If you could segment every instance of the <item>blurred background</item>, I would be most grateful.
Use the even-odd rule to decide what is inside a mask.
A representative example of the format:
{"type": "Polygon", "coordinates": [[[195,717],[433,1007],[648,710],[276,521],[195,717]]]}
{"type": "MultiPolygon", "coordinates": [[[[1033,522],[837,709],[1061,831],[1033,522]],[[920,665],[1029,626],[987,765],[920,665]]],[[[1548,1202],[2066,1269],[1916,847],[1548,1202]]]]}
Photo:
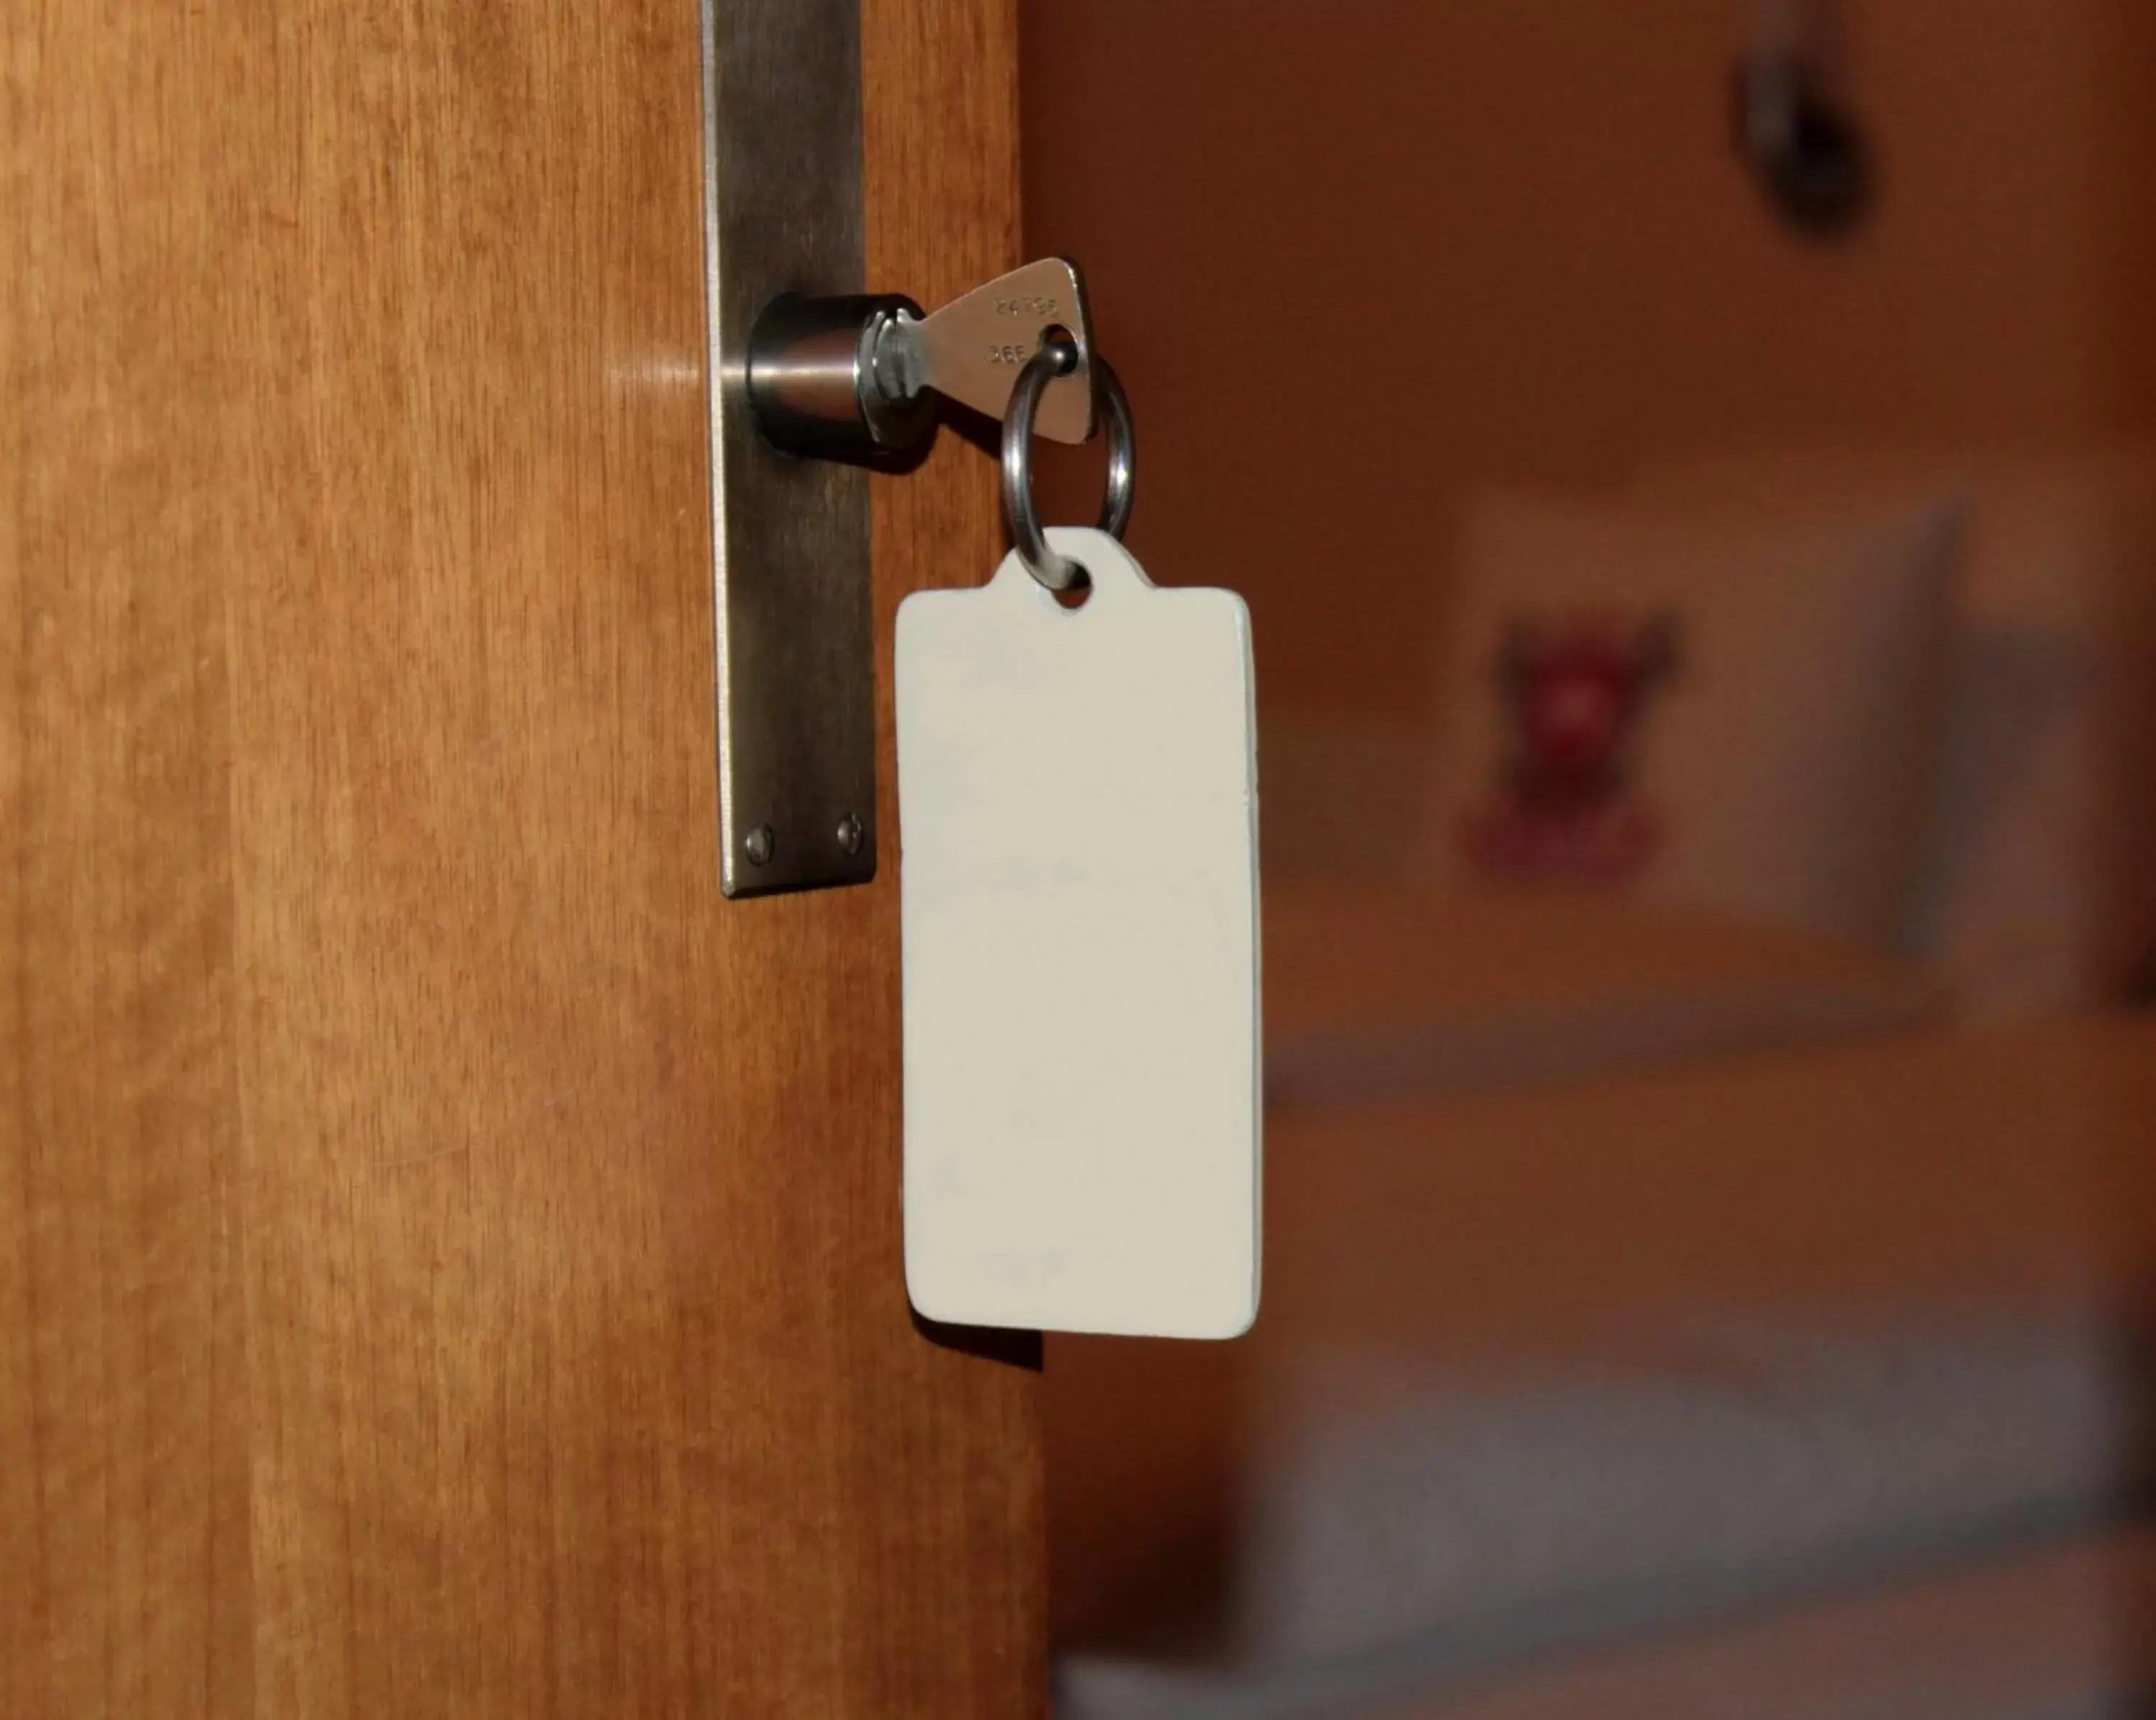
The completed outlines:
{"type": "MultiPolygon", "coordinates": [[[[1052,1339],[1049,1368],[1059,1712],[1091,1717],[2143,1714],[2156,1709],[2156,1538],[2149,1534],[2145,1294],[2156,1185],[2156,1037],[2146,1021],[2156,914],[2156,10],[2140,0],[1336,0],[1329,5],[1030,0],[1024,8],[1028,243],[1084,264],[1096,331],[1133,398],[1142,455],[1132,546],[1157,580],[1242,591],[1257,637],[1265,893],[1268,1227],[1265,1312],[1251,1339],[1219,1349],[1052,1339]]],[[[1081,450],[1049,472],[1050,518],[1091,518],[1099,458],[1081,450]]]]}

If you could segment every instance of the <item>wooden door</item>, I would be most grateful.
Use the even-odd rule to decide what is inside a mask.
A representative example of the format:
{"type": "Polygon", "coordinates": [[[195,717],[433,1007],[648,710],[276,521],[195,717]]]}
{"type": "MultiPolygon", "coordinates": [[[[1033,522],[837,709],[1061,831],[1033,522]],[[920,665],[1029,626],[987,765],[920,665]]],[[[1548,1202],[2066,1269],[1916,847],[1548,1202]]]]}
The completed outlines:
{"type": "MultiPolygon", "coordinates": [[[[896,846],[872,888],[728,904],[716,868],[696,0],[6,0],[0,7],[0,1707],[10,1717],[1018,1717],[1040,1705],[1045,1606],[1035,1379],[1025,1359],[924,1334],[908,1313],[900,1262],[896,846]]],[[[870,279],[932,302],[1017,260],[1012,0],[868,0],[865,37],[870,279]]],[[[887,700],[891,611],[908,587],[982,578],[1000,550],[990,459],[948,436],[926,468],[876,490],[876,581],[887,700]]]]}

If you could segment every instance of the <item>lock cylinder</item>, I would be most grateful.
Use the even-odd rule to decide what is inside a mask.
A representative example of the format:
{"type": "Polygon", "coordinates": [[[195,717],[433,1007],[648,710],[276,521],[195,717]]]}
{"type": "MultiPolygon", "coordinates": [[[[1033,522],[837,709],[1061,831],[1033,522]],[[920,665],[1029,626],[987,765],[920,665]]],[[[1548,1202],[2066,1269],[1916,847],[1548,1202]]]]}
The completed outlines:
{"type": "MultiPolygon", "coordinates": [[[[712,529],[721,889],[732,898],[866,883],[876,874],[876,681],[869,468],[905,468],[927,445],[946,407],[1001,421],[1013,408],[1020,377],[1033,378],[1018,412],[1028,432],[1074,444],[1093,433],[1096,382],[1082,277],[1068,259],[1040,259],[970,289],[927,315],[902,294],[767,296],[762,284],[859,278],[859,265],[829,248],[792,253],[824,222],[844,238],[859,179],[836,200],[816,202],[820,180],[810,174],[798,192],[819,214],[782,230],[750,215],[767,206],[757,197],[720,195],[707,233],[712,529]]],[[[707,134],[706,184],[720,187],[773,137],[790,139],[826,105],[780,101],[729,122],[730,150],[707,134]]],[[[757,21],[731,38],[738,54],[787,36],[776,23],[812,0],[727,0],[717,15],[757,21]]],[[[858,139],[815,137],[833,165],[859,158],[858,139]]],[[[1127,496],[1130,443],[1126,413],[1117,444],[1127,496]]],[[[855,57],[839,55],[830,79],[850,76],[855,57]]],[[[1017,489],[1029,505],[1031,488],[1022,458],[1017,489]]]]}
{"type": "Polygon", "coordinates": [[[896,457],[916,448],[933,433],[937,420],[935,402],[925,391],[908,390],[889,363],[878,365],[888,335],[902,318],[919,321],[922,314],[914,301],[901,294],[859,294],[812,297],[789,293],[770,301],[753,325],[749,342],[746,392],[765,438],[781,451],[807,458],[858,461],[896,457]]]}

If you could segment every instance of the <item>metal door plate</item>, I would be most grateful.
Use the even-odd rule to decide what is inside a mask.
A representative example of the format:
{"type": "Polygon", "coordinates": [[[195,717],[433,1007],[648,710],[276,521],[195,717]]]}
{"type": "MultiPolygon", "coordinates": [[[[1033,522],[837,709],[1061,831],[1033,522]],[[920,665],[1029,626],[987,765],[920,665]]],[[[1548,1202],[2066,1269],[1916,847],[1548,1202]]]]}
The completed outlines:
{"type": "Polygon", "coordinates": [[[729,898],[865,883],[876,871],[875,745],[869,486],[861,468],[778,454],[761,437],[746,394],[747,337],[757,311],[780,294],[858,294],[864,277],[859,0],[704,0],[705,192],[721,885],[729,898]]]}

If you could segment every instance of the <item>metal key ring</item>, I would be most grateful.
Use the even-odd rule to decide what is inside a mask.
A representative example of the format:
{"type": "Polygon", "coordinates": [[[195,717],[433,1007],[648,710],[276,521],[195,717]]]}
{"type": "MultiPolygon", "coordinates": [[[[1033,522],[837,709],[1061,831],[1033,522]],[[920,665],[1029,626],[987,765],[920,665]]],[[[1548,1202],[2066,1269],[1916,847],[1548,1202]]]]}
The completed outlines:
{"type": "MultiPolygon", "coordinates": [[[[1086,581],[1086,570],[1078,562],[1049,548],[1042,531],[1032,492],[1031,449],[1034,421],[1048,382],[1075,369],[1078,356],[1075,344],[1065,337],[1046,340],[1026,362],[1013,391],[1004,422],[1001,458],[1003,497],[1011,537],[1022,564],[1040,585],[1053,592],[1069,590],[1086,581]]],[[[1101,397],[1106,407],[1109,464],[1106,490],[1098,523],[1099,529],[1120,540],[1131,515],[1135,467],[1134,430],[1127,398],[1111,366],[1096,352],[1091,361],[1101,397]]]]}

